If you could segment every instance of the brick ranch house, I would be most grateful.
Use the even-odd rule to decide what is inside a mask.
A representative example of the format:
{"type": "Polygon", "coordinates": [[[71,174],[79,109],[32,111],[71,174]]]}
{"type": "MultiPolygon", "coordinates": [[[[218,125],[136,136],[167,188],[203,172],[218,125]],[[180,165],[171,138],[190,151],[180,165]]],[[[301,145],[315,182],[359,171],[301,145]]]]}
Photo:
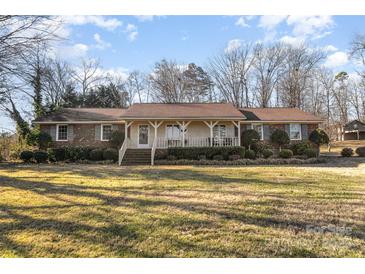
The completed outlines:
{"type": "Polygon", "coordinates": [[[147,103],[143,104],[135,104],[126,109],[96,108],[65,108],[39,118],[33,121],[34,124],[39,124],[41,129],[51,135],[53,142],[53,147],[76,146],[84,146],[102,148],[109,146],[109,142],[112,131],[119,130],[124,136],[124,142],[119,151],[119,163],[136,158],[140,157],[153,164],[156,149],[165,149],[169,147],[235,146],[241,145],[241,134],[248,129],[254,129],[261,135],[261,140],[269,142],[272,131],[277,128],[285,130],[290,137],[291,141],[299,141],[308,139],[308,135],[322,123],[320,118],[296,108],[245,108],[239,109],[228,103],[188,103],[176,104],[147,103]]]}

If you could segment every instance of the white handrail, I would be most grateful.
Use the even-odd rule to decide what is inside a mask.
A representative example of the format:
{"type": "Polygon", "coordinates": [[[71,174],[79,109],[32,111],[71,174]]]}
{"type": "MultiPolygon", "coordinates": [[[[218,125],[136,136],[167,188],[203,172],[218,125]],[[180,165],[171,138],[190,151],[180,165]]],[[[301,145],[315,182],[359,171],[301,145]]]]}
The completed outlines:
{"type": "Polygon", "coordinates": [[[157,138],[155,138],[153,142],[153,143],[151,151],[151,163],[152,167],[154,165],[154,161],[155,153],[157,145],[157,138]]]}
{"type": "MultiPolygon", "coordinates": [[[[235,146],[239,146],[238,138],[236,137],[213,138],[212,140],[208,137],[186,137],[184,146],[187,147],[201,147],[216,146],[220,147],[235,146]]],[[[157,139],[156,148],[180,147],[184,147],[183,146],[182,140],[178,139],[174,139],[174,140],[161,137],[157,139]]]]}
{"type": "Polygon", "coordinates": [[[129,145],[130,140],[128,139],[130,138],[126,138],[123,143],[123,144],[120,149],[119,151],[118,164],[121,165],[123,158],[127,149],[129,145]]]}

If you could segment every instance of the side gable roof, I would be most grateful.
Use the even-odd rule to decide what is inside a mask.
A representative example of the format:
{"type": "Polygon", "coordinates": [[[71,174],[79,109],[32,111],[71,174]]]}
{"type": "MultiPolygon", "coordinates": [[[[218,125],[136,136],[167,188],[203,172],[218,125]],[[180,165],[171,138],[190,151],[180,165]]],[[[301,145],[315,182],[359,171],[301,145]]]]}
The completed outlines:
{"type": "Polygon", "coordinates": [[[126,119],[147,119],[145,118],[154,119],[210,119],[235,119],[240,120],[245,119],[245,116],[231,104],[227,103],[175,103],[171,104],[157,103],[144,103],[140,104],[134,104],[124,113],[123,117],[126,119]]]}
{"type": "Polygon", "coordinates": [[[351,121],[344,125],[344,129],[348,131],[357,130],[361,131],[365,131],[365,123],[362,122],[358,120],[354,120],[352,121],[351,121]]]}
{"type": "Polygon", "coordinates": [[[282,122],[299,122],[303,121],[310,122],[321,122],[324,120],[308,112],[303,111],[297,108],[241,108],[240,110],[247,118],[247,120],[258,121],[282,122]]]}
{"type": "Polygon", "coordinates": [[[60,122],[72,122],[105,121],[118,121],[122,120],[122,117],[126,109],[116,108],[63,108],[51,113],[47,114],[33,121],[35,123],[60,122]]]}

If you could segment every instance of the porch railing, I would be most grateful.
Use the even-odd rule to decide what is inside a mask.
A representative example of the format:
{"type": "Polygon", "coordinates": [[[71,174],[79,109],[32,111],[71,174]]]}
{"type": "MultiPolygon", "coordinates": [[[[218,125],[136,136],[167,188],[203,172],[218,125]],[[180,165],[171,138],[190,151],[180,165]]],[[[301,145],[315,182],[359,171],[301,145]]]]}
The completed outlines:
{"type": "MultiPolygon", "coordinates": [[[[223,147],[228,146],[239,146],[238,138],[236,137],[215,138],[205,137],[187,137],[186,139],[185,137],[185,142],[184,146],[187,147],[198,147],[219,146],[223,147]]],[[[173,139],[161,138],[157,138],[156,147],[157,148],[179,147],[183,147],[183,140],[181,139],[173,139]]]]}
{"type": "Polygon", "coordinates": [[[130,142],[130,139],[128,138],[127,137],[124,141],[122,146],[119,151],[118,160],[118,164],[121,165],[123,158],[128,147],[130,142]]]}

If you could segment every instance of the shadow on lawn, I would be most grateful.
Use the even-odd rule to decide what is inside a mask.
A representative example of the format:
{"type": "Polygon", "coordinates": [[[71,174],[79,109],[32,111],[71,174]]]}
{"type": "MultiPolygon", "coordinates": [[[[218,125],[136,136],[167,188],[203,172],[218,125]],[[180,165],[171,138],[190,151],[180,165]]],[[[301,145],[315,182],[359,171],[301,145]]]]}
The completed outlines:
{"type": "MultiPolygon", "coordinates": [[[[296,229],[303,232],[308,225],[319,225],[324,221],[316,219],[310,222],[293,216],[282,218],[277,209],[285,205],[285,197],[277,193],[275,197],[264,194],[271,200],[266,205],[271,206],[270,217],[265,214],[254,214],[240,210],[233,205],[229,207],[201,202],[192,202],[180,201],[184,198],[189,198],[189,194],[185,195],[162,193],[158,193],[159,189],[156,185],[117,187],[97,186],[32,181],[0,175],[0,187],[7,187],[25,191],[30,191],[61,203],[61,205],[21,206],[8,206],[4,205],[0,207],[0,220],[12,220],[12,222],[0,222],[0,242],[3,247],[14,252],[19,256],[26,257],[34,256],[33,251],[36,247],[18,243],[12,240],[11,234],[28,230],[36,232],[47,231],[62,235],[66,235],[74,240],[89,244],[91,250],[96,242],[109,251],[108,256],[149,257],[158,257],[171,256],[170,250],[165,251],[149,249],[148,251],[137,247],[146,240],[153,231],[164,228],[170,230],[184,231],[184,229],[195,230],[202,227],[212,232],[219,231],[224,221],[233,220],[247,224],[266,228],[281,229],[296,229]],[[221,221],[212,221],[171,215],[167,210],[162,217],[158,215],[154,216],[159,223],[155,226],[147,221],[151,218],[142,214],[153,214],[153,209],[160,206],[181,212],[203,216],[212,216],[221,221]],[[55,217],[58,210],[75,208],[79,208],[79,217],[71,221],[61,220],[55,217]],[[114,220],[111,214],[121,214],[123,208],[132,210],[124,216],[127,220],[137,214],[146,219],[146,223],[131,220],[123,223],[114,220]],[[106,225],[101,226],[85,225],[83,221],[92,219],[102,220],[106,225]],[[31,210],[43,210],[46,214],[46,218],[34,218],[31,210]],[[78,202],[78,198],[92,198],[94,202],[78,202]],[[94,213],[95,209],[112,211],[104,214],[94,213]],[[67,199],[61,197],[67,195],[67,199]]],[[[198,181],[211,184],[230,183],[278,184],[270,181],[248,178],[229,178],[187,169],[142,170],[138,168],[122,169],[123,178],[130,179],[136,178],[154,181],[163,176],[164,180],[189,181],[198,181]]],[[[245,257],[251,255],[223,246],[215,248],[202,244],[186,241],[177,236],[159,235],[157,240],[168,242],[172,247],[192,253],[223,257],[232,256],[245,257]]],[[[71,169],[71,171],[83,176],[96,176],[100,178],[115,177],[115,170],[103,170],[98,167],[92,175],[93,167],[86,169],[71,169]]],[[[50,249],[48,255],[63,257],[78,257],[78,250],[64,250],[61,246],[50,249]]],[[[358,233],[352,236],[365,240],[364,232],[359,226],[358,233]]],[[[162,187],[164,191],[181,189],[181,187],[167,185],[162,187]]],[[[219,193],[224,195],[226,191],[219,188],[210,191],[219,193]]],[[[252,205],[261,206],[263,201],[251,201],[252,205]]],[[[315,258],[316,254],[305,253],[315,258]]],[[[287,256],[284,252],[281,256],[287,256]]],[[[95,256],[103,256],[102,253],[95,256]]]]}

